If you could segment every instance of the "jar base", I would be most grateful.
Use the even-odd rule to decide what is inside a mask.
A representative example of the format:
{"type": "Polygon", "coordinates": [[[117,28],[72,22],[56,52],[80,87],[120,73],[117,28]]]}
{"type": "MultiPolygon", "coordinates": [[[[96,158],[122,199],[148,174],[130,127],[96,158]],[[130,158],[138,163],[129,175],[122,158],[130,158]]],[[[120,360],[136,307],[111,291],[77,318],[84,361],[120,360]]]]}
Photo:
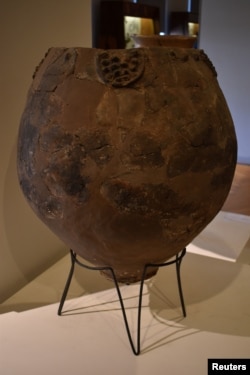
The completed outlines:
{"type": "MultiPolygon", "coordinates": [[[[141,281],[142,279],[145,280],[149,279],[156,275],[159,267],[155,267],[152,269],[147,270],[143,278],[143,269],[139,270],[138,271],[133,273],[124,271],[122,272],[117,271],[119,272],[114,271],[115,276],[118,283],[127,284],[127,285],[135,283],[141,281]]],[[[104,271],[100,271],[101,275],[105,277],[105,278],[109,280],[113,280],[112,274],[110,270],[102,270],[104,271]]]]}

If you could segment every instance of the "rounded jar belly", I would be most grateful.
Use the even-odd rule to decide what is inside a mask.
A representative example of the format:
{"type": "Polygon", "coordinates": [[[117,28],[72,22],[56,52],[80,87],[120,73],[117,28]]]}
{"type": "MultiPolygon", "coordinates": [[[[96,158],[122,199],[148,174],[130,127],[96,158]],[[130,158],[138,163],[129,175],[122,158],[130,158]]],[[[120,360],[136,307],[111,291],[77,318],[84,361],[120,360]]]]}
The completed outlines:
{"type": "MultiPolygon", "coordinates": [[[[126,50],[102,50],[87,48],[51,48],[36,70],[28,95],[20,126],[18,141],[18,174],[21,187],[28,202],[38,217],[62,240],[75,252],[95,266],[108,266],[113,268],[119,282],[129,283],[141,280],[144,264],[163,262],[177,254],[197,236],[220,210],[229,192],[236,164],[237,144],[233,122],[223,94],[218,84],[214,67],[203,51],[191,49],[151,47],[126,50]]],[[[151,277],[157,270],[150,269],[146,277],[151,277]]]]}

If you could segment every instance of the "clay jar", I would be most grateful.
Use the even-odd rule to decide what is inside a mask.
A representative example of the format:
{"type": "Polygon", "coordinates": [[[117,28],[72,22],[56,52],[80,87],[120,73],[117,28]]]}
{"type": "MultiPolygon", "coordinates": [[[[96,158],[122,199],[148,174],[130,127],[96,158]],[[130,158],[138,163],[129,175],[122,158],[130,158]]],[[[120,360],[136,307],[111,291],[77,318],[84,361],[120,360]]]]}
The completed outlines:
{"type": "MultiPolygon", "coordinates": [[[[38,217],[62,240],[80,256],[95,266],[111,266],[120,282],[131,283],[141,279],[144,265],[150,262],[163,262],[179,252],[198,235],[220,210],[229,192],[235,169],[237,145],[233,122],[222,92],[218,84],[214,67],[203,51],[194,49],[152,47],[126,50],[102,50],[87,48],[51,48],[35,72],[21,121],[18,142],[18,173],[21,187],[28,202],[38,217]]],[[[147,278],[157,271],[150,269],[147,278]]]]}

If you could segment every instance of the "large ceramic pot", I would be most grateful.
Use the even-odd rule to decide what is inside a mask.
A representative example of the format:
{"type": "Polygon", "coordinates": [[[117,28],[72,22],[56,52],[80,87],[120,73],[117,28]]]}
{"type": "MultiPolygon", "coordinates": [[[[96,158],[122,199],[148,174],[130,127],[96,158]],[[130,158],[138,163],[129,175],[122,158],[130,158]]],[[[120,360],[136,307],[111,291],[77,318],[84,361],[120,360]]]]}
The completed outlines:
{"type": "Polygon", "coordinates": [[[236,158],[236,138],[232,119],[222,92],[218,84],[214,67],[202,50],[154,47],[125,50],[102,50],[87,48],[51,48],[35,72],[21,121],[18,144],[18,173],[21,187],[28,202],[39,218],[76,253],[95,266],[109,266],[113,268],[119,281],[129,283],[141,280],[144,264],[151,262],[164,262],[183,249],[211,221],[221,208],[229,192],[234,173],[236,158]]]}

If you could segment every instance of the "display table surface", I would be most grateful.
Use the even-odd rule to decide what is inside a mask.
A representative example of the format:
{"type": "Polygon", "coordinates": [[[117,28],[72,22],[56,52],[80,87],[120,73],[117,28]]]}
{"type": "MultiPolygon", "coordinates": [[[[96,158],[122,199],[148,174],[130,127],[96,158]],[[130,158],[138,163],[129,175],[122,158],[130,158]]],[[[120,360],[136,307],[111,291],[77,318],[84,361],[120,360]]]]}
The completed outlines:
{"type": "MultiPolygon", "coordinates": [[[[205,234],[188,247],[181,269],[184,296],[187,310],[187,318],[182,317],[174,265],[159,270],[156,276],[145,283],[143,298],[141,338],[141,355],[137,357],[133,355],[127,337],[117,295],[112,282],[106,280],[95,271],[90,271],[77,267],[64,309],[64,314],[60,318],[57,314],[58,304],[65,284],[70,265],[70,257],[66,256],[18,293],[2,305],[2,311],[10,311],[0,315],[0,373],[4,375],[54,374],[95,375],[105,373],[124,375],[180,374],[207,375],[207,358],[250,358],[250,245],[249,240],[250,218],[242,215],[235,217],[222,212],[205,234]],[[221,233],[225,236],[228,229],[233,238],[239,238],[234,244],[237,254],[233,254],[229,245],[233,240],[223,242],[225,249],[222,253],[221,233]],[[213,254],[218,243],[221,254],[213,254]],[[216,237],[219,242],[215,244],[216,237]],[[233,219],[234,225],[230,226],[233,219]]],[[[136,334],[138,284],[121,287],[132,333],[136,334]]]]}

